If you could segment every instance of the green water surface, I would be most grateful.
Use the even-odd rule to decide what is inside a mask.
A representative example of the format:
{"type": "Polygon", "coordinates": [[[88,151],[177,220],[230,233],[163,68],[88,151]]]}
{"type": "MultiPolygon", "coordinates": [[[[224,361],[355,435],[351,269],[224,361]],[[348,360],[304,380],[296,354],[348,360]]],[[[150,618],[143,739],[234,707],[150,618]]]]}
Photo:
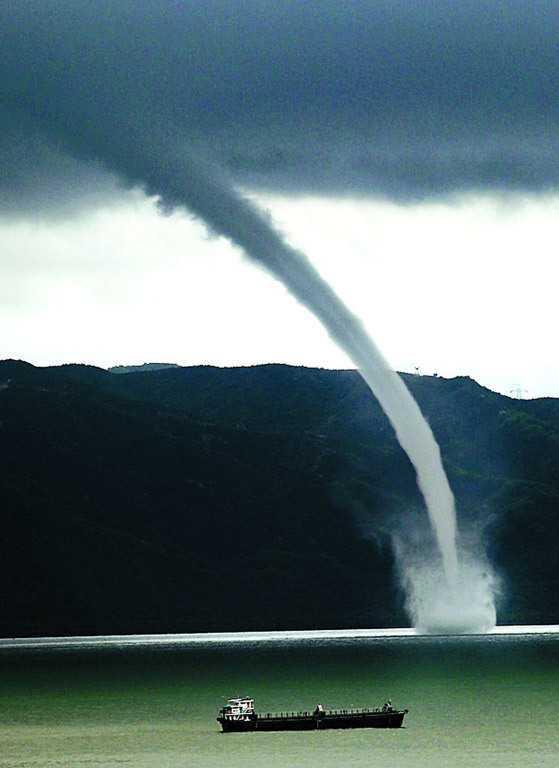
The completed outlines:
{"type": "Polygon", "coordinates": [[[537,637],[401,638],[195,645],[121,646],[44,650],[0,650],[0,768],[102,767],[285,768],[386,766],[400,768],[553,766],[559,768],[559,635],[537,637]],[[378,706],[389,696],[397,707],[410,709],[403,729],[283,733],[221,734],[214,717],[224,698],[238,694],[253,695],[259,711],[311,709],[320,701],[325,707],[378,706]]]}

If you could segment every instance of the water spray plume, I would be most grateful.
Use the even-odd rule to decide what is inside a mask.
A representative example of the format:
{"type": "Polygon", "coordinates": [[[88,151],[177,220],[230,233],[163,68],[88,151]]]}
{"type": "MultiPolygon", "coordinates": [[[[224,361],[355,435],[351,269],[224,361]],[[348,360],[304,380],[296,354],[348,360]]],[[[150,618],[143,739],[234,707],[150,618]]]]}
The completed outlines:
{"type": "Polygon", "coordinates": [[[460,555],[457,572],[453,582],[446,578],[440,562],[433,553],[433,543],[420,519],[416,519],[406,526],[405,534],[393,533],[392,541],[403,587],[406,595],[406,608],[418,633],[449,634],[483,633],[493,628],[496,622],[495,595],[498,591],[498,584],[490,566],[484,559],[480,536],[481,532],[469,531],[469,541],[462,536],[459,546],[460,555]]]}

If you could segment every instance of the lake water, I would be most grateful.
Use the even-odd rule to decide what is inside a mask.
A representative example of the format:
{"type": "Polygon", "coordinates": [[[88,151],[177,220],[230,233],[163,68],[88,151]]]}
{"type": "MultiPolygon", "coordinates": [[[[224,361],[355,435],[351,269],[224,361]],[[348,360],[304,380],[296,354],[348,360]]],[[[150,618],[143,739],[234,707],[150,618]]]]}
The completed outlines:
{"type": "Polygon", "coordinates": [[[559,766],[559,633],[523,635],[518,629],[516,635],[498,634],[480,637],[350,636],[251,636],[232,643],[230,638],[125,638],[36,645],[0,644],[0,766],[12,768],[121,768],[126,765],[135,768],[285,768],[387,766],[394,768],[559,766]],[[397,707],[410,709],[403,729],[284,733],[221,734],[214,716],[225,698],[238,694],[253,695],[259,711],[309,709],[319,702],[327,707],[378,706],[389,696],[397,707]]]}

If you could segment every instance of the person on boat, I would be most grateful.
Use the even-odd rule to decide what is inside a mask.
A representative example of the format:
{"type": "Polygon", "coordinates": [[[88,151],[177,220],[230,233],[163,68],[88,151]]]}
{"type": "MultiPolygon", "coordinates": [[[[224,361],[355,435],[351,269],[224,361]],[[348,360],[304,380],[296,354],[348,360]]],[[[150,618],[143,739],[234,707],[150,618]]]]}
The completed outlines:
{"type": "Polygon", "coordinates": [[[319,703],[316,707],[313,714],[316,716],[321,716],[324,714],[324,710],[323,705],[319,703]]]}
{"type": "Polygon", "coordinates": [[[383,712],[391,712],[392,710],[392,704],[391,699],[389,699],[384,703],[383,708],[383,712]]]}

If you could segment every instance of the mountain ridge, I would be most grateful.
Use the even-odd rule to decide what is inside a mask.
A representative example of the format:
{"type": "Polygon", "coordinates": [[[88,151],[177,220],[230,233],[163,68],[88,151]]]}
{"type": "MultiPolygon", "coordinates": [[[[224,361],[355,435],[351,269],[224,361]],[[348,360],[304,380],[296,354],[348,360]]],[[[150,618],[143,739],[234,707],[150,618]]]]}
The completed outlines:
{"type": "MultiPolygon", "coordinates": [[[[0,499],[6,514],[2,575],[4,585],[0,634],[7,636],[162,631],[188,631],[405,626],[407,619],[390,541],[393,534],[411,521],[425,529],[426,518],[411,465],[397,443],[389,423],[357,372],[270,365],[227,369],[205,366],[140,371],[117,375],[93,366],[72,365],[37,368],[23,361],[1,361],[0,366],[0,449],[6,458],[0,482],[0,499]],[[234,572],[235,588],[227,586],[234,572]]],[[[559,400],[518,401],[490,391],[466,376],[449,379],[402,374],[439,439],[444,463],[457,498],[460,526],[477,531],[504,586],[499,601],[500,623],[554,623],[559,617],[553,594],[557,587],[557,558],[552,543],[559,530],[555,521],[559,492],[559,400]]]]}

